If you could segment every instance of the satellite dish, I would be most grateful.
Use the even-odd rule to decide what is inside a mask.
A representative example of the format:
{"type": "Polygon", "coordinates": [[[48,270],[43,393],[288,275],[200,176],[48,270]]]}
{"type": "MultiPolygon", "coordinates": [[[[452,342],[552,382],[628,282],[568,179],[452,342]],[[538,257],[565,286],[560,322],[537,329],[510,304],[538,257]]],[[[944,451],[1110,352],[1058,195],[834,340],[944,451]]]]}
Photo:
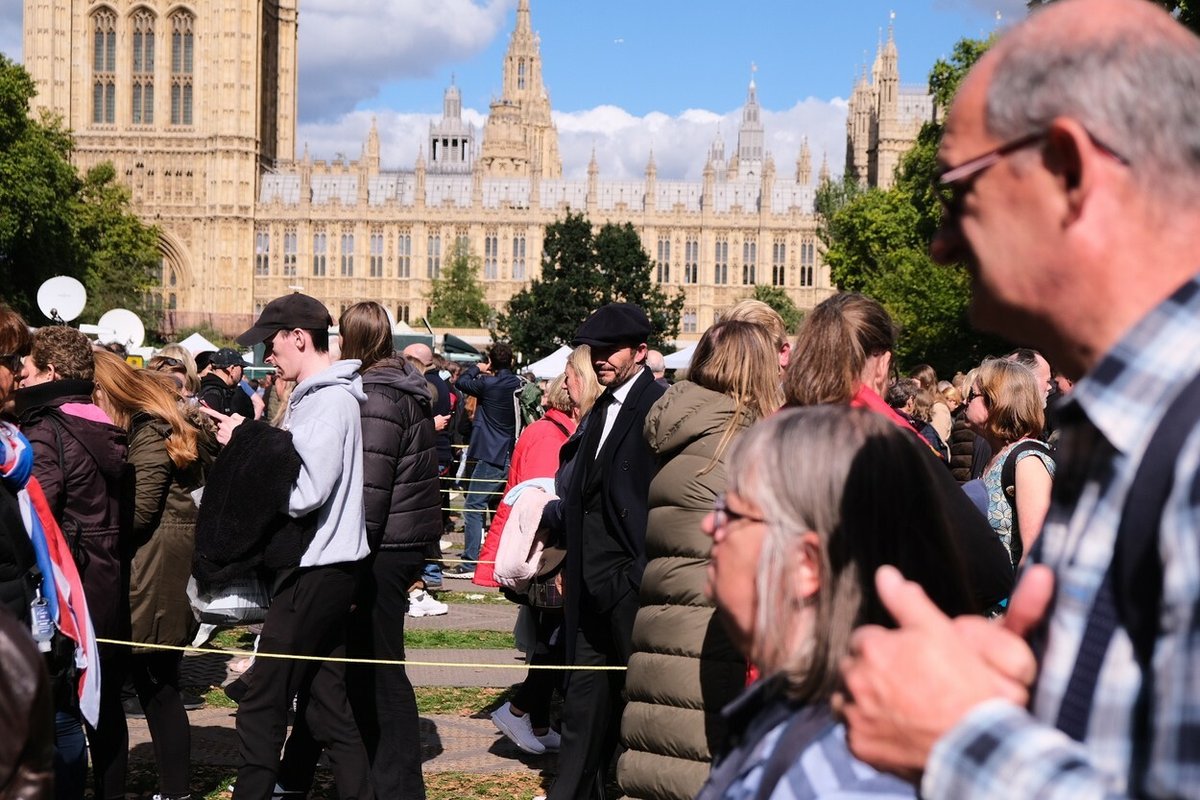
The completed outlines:
{"type": "Polygon", "coordinates": [[[389,330],[394,333],[397,332],[397,321],[394,315],[390,309],[384,306],[385,313],[389,323],[389,330]]]}
{"type": "Polygon", "coordinates": [[[37,301],[39,308],[45,317],[53,321],[69,322],[77,318],[82,312],[86,303],[86,290],[80,281],[70,276],[55,276],[42,283],[37,292],[37,301]]]}
{"type": "Polygon", "coordinates": [[[127,309],[117,308],[105,312],[96,323],[98,327],[110,330],[114,333],[113,341],[123,344],[128,348],[140,347],[143,343],[145,338],[145,330],[141,319],[133,312],[127,309]]]}

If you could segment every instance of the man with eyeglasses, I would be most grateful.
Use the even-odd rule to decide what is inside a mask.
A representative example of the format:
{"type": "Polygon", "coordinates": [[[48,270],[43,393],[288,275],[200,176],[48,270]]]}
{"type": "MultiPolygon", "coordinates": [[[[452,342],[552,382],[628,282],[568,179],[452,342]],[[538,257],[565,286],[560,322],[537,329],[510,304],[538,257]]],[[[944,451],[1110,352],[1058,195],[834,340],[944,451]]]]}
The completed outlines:
{"type": "Polygon", "coordinates": [[[1200,263],[1200,39],[1145,0],[1062,0],[1031,16],[999,41],[965,79],[950,111],[938,156],[945,215],[932,249],[937,261],[965,263],[973,282],[972,318],[976,325],[1036,347],[1078,384],[1060,406],[1060,470],[1050,513],[1002,624],[944,617],[916,586],[886,567],[875,577],[881,598],[899,625],[894,631],[871,626],[857,631],[842,671],[846,687],[833,703],[847,723],[849,746],[859,758],[914,780],[924,798],[1040,797],[1195,797],[1200,780],[1200,438],[1195,421],[1200,369],[1200,263]]]}
{"type": "Polygon", "coordinates": [[[237,414],[246,419],[255,419],[256,415],[252,401],[240,387],[246,363],[239,353],[231,348],[221,348],[212,354],[210,361],[211,371],[203,377],[197,395],[200,402],[208,407],[227,415],[237,414]]]}

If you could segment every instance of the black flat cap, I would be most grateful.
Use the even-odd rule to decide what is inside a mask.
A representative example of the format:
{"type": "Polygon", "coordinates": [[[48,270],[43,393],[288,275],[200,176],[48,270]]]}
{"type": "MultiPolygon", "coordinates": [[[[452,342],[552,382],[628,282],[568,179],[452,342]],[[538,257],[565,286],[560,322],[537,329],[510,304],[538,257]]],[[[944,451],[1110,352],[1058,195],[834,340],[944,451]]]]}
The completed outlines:
{"type": "Polygon", "coordinates": [[[610,303],[594,311],[578,329],[572,343],[572,347],[584,344],[597,347],[634,346],[647,342],[652,330],[650,322],[644,311],[638,305],[627,303],[610,303]]]}
{"type": "Polygon", "coordinates": [[[236,338],[239,345],[248,347],[263,342],[280,330],[327,330],[332,324],[332,318],[324,305],[314,298],[300,293],[294,293],[277,298],[267,304],[254,326],[236,338]]]}

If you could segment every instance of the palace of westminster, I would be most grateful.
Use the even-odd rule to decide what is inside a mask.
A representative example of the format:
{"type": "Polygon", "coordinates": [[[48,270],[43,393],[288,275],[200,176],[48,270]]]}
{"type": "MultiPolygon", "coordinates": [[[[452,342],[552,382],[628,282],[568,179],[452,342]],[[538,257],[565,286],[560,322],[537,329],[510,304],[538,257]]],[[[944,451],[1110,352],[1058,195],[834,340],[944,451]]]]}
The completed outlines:
{"type": "MultiPolygon", "coordinates": [[[[810,308],[833,291],[816,236],[814,174],[806,140],[791,170],[779,171],[766,148],[754,81],[750,83],[735,146],[728,153],[718,133],[708,152],[701,182],[659,179],[650,153],[643,180],[604,180],[593,157],[584,180],[565,180],[528,0],[520,0],[503,70],[502,94],[493,101],[481,133],[462,119],[459,89],[447,88],[442,112],[410,170],[381,170],[378,134],[373,125],[358,161],[296,159],[298,0],[25,0],[24,62],[39,91],[33,105],[59,113],[76,138],[75,162],[82,169],[109,160],[131,190],[136,214],[161,229],[162,282],[154,297],[162,304],[166,332],[206,323],[226,333],[245,329],[265,303],[297,286],[326,302],[333,314],[362,299],[377,299],[402,320],[415,322],[426,314],[430,285],[458,245],[480,258],[487,303],[497,309],[539,273],[544,226],[571,212],[584,212],[593,225],[631,222],[655,265],[655,277],[669,295],[684,292],[681,340],[694,340],[721,312],[761,284],[783,288],[800,308],[810,308]]],[[[864,70],[853,90],[848,107],[846,169],[865,184],[887,186],[900,159],[934,109],[926,90],[900,86],[895,43],[889,30],[869,78],[864,70]]]]}

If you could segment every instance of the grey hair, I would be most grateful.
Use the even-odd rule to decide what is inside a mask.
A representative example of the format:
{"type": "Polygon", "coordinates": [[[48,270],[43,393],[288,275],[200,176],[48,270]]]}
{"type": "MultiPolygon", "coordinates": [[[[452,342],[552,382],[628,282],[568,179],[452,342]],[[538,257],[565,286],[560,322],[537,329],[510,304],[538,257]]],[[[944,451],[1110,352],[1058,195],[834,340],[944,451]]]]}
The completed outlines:
{"type": "Polygon", "coordinates": [[[1176,25],[1165,18],[1160,25],[1125,25],[1099,33],[1064,35],[1060,29],[1038,24],[1040,13],[1036,13],[1006,36],[999,46],[998,61],[987,93],[986,124],[990,133],[1004,141],[1048,128],[1053,119],[1062,115],[1078,121],[1089,133],[1128,162],[1136,182],[1153,196],[1188,204],[1200,201],[1200,57],[1200,39],[1180,31],[1164,36],[1164,25],[1176,25]]]}
{"type": "Polygon", "coordinates": [[[922,586],[937,605],[951,615],[973,610],[956,536],[945,513],[946,502],[938,492],[933,459],[916,444],[916,438],[880,415],[844,406],[825,405],[784,410],[755,425],[735,441],[728,457],[728,489],[759,508],[767,526],[755,578],[757,601],[754,638],[749,656],[766,674],[785,674],[793,697],[806,702],[825,701],[838,684],[838,662],[847,652],[852,631],[863,622],[891,624],[875,592],[873,578],[876,567],[891,563],[922,586]],[[795,570],[803,536],[811,531],[819,537],[819,588],[813,597],[803,598],[796,587],[795,570]],[[799,608],[813,606],[812,627],[801,630],[797,619],[799,608]]]}

